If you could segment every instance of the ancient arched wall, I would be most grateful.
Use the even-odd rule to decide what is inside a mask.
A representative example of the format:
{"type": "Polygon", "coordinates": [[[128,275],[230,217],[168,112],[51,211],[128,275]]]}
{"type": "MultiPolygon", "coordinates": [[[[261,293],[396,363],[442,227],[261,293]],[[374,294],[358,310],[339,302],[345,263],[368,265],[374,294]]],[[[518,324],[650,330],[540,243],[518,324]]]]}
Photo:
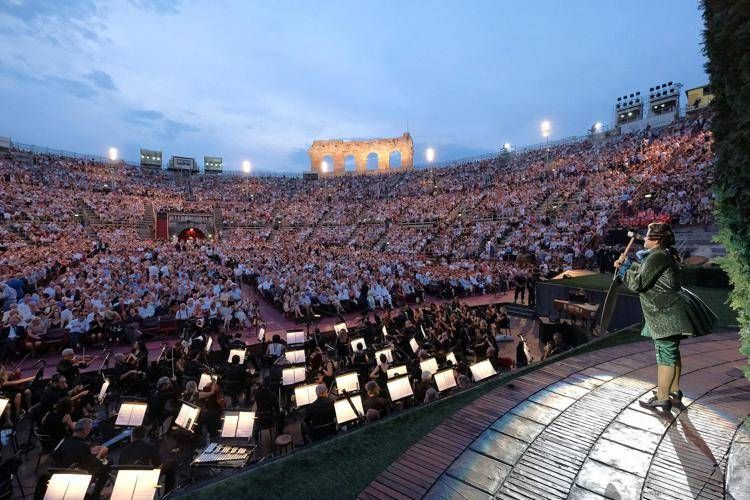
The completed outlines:
{"type": "Polygon", "coordinates": [[[316,140],[308,150],[311,163],[311,172],[315,172],[322,176],[345,174],[345,158],[350,155],[354,155],[355,165],[356,174],[381,173],[390,171],[390,154],[395,151],[399,151],[401,155],[401,167],[398,171],[413,169],[413,141],[407,131],[401,137],[395,138],[343,141],[345,140],[316,140]],[[378,170],[368,172],[366,166],[369,153],[375,153],[378,157],[378,170]],[[325,173],[322,168],[323,158],[329,155],[333,158],[333,165],[329,165],[325,173]]]}

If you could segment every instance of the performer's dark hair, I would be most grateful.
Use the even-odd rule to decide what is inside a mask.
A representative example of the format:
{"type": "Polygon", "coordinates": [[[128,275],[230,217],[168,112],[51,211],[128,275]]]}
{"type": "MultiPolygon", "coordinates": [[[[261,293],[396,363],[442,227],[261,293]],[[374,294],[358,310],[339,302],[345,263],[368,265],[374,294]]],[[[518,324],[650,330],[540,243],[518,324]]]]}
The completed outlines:
{"type": "Polygon", "coordinates": [[[669,256],[676,262],[680,262],[681,259],[678,252],[674,247],[676,243],[676,239],[671,227],[668,223],[658,222],[653,222],[648,225],[648,236],[652,239],[658,240],[661,248],[666,251],[669,256]]]}

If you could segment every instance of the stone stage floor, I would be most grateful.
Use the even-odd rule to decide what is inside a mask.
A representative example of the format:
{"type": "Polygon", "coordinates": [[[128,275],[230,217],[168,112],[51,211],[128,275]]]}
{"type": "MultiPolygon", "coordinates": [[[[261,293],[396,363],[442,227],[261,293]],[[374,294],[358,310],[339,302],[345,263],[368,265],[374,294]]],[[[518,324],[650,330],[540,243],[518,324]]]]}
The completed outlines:
{"type": "Polygon", "coordinates": [[[453,415],[409,449],[359,494],[362,499],[385,498],[404,499],[408,498],[621,499],[638,498],[659,499],[724,498],[728,488],[735,498],[747,498],[750,464],[744,454],[750,440],[742,422],[750,413],[750,385],[739,369],[748,360],[740,352],[737,332],[715,334],[682,342],[684,405],[664,415],[640,408],[637,401],[655,387],[656,368],[652,343],[640,342],[575,356],[533,371],[485,395],[453,415]],[[727,485],[727,468],[732,470],[727,485]]]}

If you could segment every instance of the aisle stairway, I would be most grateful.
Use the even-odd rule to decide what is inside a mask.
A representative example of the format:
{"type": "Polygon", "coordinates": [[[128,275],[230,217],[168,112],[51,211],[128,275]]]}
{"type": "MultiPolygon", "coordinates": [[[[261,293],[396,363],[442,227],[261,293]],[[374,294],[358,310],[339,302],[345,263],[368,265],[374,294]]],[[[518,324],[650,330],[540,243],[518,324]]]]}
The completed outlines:
{"type": "Polygon", "coordinates": [[[144,214],[141,220],[139,221],[137,230],[140,238],[145,239],[151,239],[155,237],[156,223],[156,216],[155,211],[151,202],[147,201],[144,204],[144,214]]]}

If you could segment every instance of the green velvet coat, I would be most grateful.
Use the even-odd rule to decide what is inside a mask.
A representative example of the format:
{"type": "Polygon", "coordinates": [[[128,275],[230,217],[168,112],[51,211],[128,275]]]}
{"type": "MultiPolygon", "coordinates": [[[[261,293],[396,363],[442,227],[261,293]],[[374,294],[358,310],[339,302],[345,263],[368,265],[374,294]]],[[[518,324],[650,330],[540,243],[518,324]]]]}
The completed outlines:
{"type": "Polygon", "coordinates": [[[681,286],[679,266],[665,250],[657,249],[650,252],[642,262],[633,262],[624,275],[623,282],[631,290],[638,293],[645,321],[642,335],[658,339],[676,336],[696,336],[708,334],[717,320],[716,316],[698,296],[681,286]]]}

